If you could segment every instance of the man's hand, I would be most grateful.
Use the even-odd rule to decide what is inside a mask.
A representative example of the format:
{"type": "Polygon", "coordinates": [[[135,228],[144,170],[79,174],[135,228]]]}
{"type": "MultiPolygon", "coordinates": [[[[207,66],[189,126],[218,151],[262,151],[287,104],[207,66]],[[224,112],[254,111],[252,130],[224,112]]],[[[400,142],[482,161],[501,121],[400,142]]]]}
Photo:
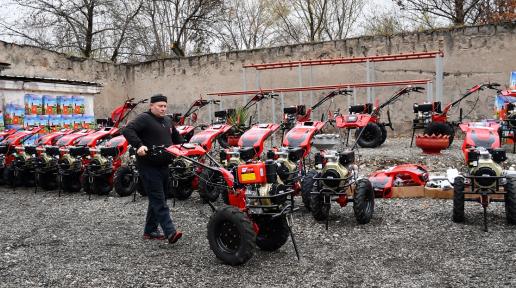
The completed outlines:
{"type": "Polygon", "coordinates": [[[137,151],[137,154],[140,156],[145,156],[147,153],[148,149],[147,147],[142,145],[142,146],[139,147],[137,151]]]}

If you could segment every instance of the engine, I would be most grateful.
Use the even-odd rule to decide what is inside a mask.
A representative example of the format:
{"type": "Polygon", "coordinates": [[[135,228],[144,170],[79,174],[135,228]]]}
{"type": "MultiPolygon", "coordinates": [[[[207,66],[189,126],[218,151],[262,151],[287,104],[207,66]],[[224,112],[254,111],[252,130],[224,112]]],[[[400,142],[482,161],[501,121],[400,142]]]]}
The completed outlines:
{"type": "Polygon", "coordinates": [[[293,155],[294,152],[285,147],[283,147],[273,155],[277,157],[276,162],[277,168],[276,168],[279,179],[279,183],[289,185],[295,180],[298,175],[298,166],[297,161],[300,159],[296,159],[295,155],[293,155]]]}
{"type": "Polygon", "coordinates": [[[64,154],[58,161],[58,165],[61,170],[66,171],[80,171],[81,169],[81,160],[77,158],[75,158],[69,154],[64,154]]]}
{"type": "Polygon", "coordinates": [[[170,165],[171,168],[173,168],[173,174],[172,174],[175,180],[182,180],[190,178],[194,176],[193,171],[193,166],[191,162],[186,160],[182,158],[177,158],[173,160],[173,161],[170,165]]]}
{"type": "Polygon", "coordinates": [[[238,183],[245,186],[246,205],[250,210],[251,213],[260,213],[264,210],[281,210],[287,199],[287,195],[292,192],[288,190],[286,186],[277,183],[277,165],[274,160],[269,159],[264,162],[258,162],[239,165],[237,171],[238,183]]]}
{"type": "Polygon", "coordinates": [[[348,184],[356,173],[357,168],[354,164],[354,151],[345,151],[340,153],[333,150],[325,152],[322,156],[321,154],[316,155],[316,167],[322,167],[321,176],[324,180],[322,182],[324,186],[333,190],[338,190],[348,185],[348,184]]]}
{"type": "Polygon", "coordinates": [[[506,155],[505,150],[501,149],[493,149],[491,152],[483,147],[479,147],[468,150],[468,165],[470,168],[470,175],[478,178],[474,178],[475,185],[481,188],[491,188],[496,186],[497,179],[494,177],[498,177],[503,176],[503,168],[500,164],[507,159],[506,155]],[[480,178],[482,177],[493,177],[493,178],[480,178]]]}
{"type": "Polygon", "coordinates": [[[434,113],[442,113],[442,111],[441,102],[437,101],[438,102],[428,103],[421,103],[423,104],[414,103],[413,108],[413,112],[415,113],[415,117],[414,122],[416,122],[422,124],[426,124],[430,123],[432,119],[431,118],[434,113]]]}

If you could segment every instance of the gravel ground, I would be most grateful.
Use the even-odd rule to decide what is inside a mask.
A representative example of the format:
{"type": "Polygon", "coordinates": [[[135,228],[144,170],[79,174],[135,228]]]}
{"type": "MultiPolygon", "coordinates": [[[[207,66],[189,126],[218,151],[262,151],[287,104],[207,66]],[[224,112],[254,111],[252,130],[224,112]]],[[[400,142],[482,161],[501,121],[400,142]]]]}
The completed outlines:
{"type": "MultiPolygon", "coordinates": [[[[221,264],[210,250],[206,236],[206,224],[211,213],[209,207],[202,205],[196,193],[189,201],[179,202],[171,210],[178,228],[186,234],[176,245],[141,239],[143,223],[147,204],[146,199],[138,197],[135,203],[131,198],[95,197],[89,202],[85,194],[68,194],[58,197],[56,192],[43,192],[34,194],[32,189],[11,190],[2,186],[0,190],[0,287],[52,286],[79,287],[103,286],[112,287],[128,286],[147,287],[158,286],[185,287],[206,287],[237,286],[252,287],[307,286],[330,287],[334,286],[421,287],[516,287],[516,228],[506,225],[503,204],[494,204],[489,207],[489,233],[482,232],[482,208],[477,204],[466,204],[466,224],[456,224],[451,221],[452,202],[448,200],[406,199],[377,200],[373,222],[366,225],[357,225],[351,207],[341,208],[333,206],[329,231],[325,230],[324,224],[315,222],[303,209],[295,215],[294,232],[303,258],[298,262],[290,242],[274,253],[258,251],[248,263],[240,267],[232,267],[221,264]]],[[[388,139],[384,149],[362,149],[363,171],[386,167],[401,161],[418,159],[437,170],[462,160],[452,151],[446,151],[444,157],[425,157],[415,149],[408,149],[409,139],[388,139]]]]}

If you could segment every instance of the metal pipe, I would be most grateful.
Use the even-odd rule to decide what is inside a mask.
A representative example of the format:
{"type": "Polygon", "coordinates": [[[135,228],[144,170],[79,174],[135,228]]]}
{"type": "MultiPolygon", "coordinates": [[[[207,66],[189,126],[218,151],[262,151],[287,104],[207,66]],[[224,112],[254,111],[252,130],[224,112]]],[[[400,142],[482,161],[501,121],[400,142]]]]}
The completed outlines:
{"type": "Polygon", "coordinates": [[[260,70],[275,69],[288,68],[292,68],[300,65],[303,66],[331,65],[340,64],[363,63],[368,61],[373,62],[398,61],[403,60],[410,60],[434,58],[438,56],[443,57],[445,53],[442,51],[432,51],[428,52],[408,53],[389,55],[382,55],[366,57],[348,57],[328,59],[304,60],[285,62],[276,62],[244,65],[243,68],[254,68],[260,70]]]}
{"type": "Polygon", "coordinates": [[[412,85],[422,85],[432,81],[432,79],[419,79],[417,80],[387,81],[385,82],[357,83],[347,83],[331,85],[313,86],[298,87],[282,88],[272,88],[256,90],[239,91],[217,92],[208,93],[207,95],[227,96],[250,95],[254,95],[260,93],[268,93],[275,92],[279,93],[284,92],[312,91],[327,90],[332,90],[341,89],[349,87],[354,88],[381,87],[399,86],[412,85]]]}

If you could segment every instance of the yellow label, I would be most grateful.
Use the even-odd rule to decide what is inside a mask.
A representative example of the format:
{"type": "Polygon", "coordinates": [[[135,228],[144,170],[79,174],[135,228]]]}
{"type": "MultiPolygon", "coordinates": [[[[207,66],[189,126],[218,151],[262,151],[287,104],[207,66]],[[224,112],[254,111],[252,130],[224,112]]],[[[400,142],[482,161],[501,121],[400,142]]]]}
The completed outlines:
{"type": "Polygon", "coordinates": [[[252,181],[256,180],[256,176],[255,173],[244,173],[246,174],[241,174],[242,181],[252,181]]]}

